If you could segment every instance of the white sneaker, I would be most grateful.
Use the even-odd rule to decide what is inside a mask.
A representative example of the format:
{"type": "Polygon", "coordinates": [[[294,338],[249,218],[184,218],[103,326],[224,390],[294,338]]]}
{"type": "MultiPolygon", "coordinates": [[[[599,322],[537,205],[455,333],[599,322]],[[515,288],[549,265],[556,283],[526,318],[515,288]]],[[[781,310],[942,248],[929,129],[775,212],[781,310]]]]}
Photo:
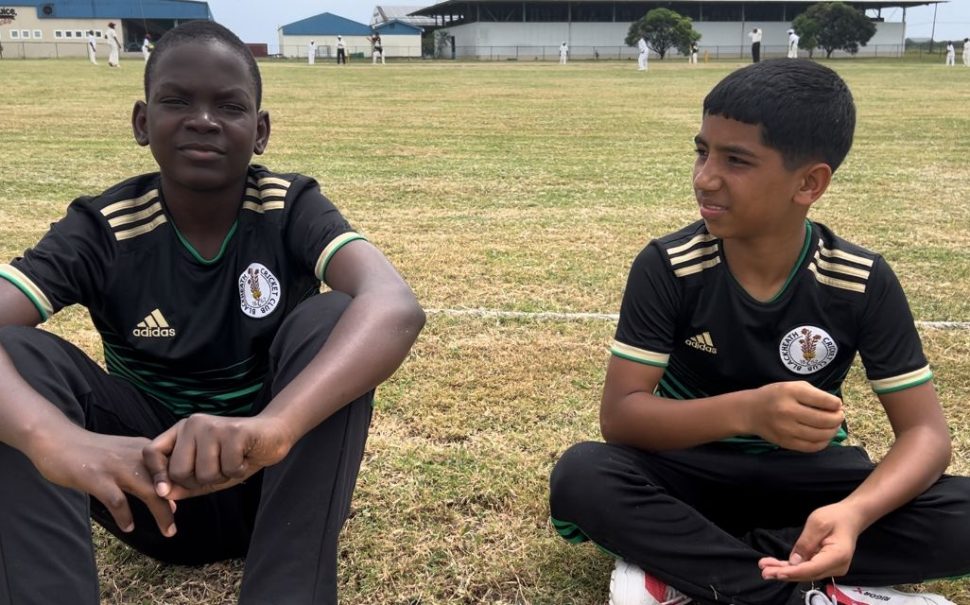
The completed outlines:
{"type": "Polygon", "coordinates": [[[674,588],[646,573],[641,569],[618,558],[615,563],[615,568],[611,575],[609,605],[686,605],[693,602],[690,598],[674,588]]]}
{"type": "Polygon", "coordinates": [[[956,605],[940,595],[925,593],[908,593],[885,587],[866,587],[848,586],[837,584],[830,584],[826,588],[824,593],[818,590],[812,590],[805,595],[805,605],[956,605]]]}

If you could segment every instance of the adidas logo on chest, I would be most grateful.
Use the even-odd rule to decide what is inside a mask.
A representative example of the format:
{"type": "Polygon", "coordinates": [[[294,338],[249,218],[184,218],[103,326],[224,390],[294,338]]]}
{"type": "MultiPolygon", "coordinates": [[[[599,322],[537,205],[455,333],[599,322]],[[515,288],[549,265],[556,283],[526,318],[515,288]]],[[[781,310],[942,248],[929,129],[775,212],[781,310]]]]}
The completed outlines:
{"type": "Polygon", "coordinates": [[[717,349],[712,340],[710,333],[706,331],[695,336],[689,338],[684,341],[686,345],[693,348],[707,353],[717,355],[717,349]]]}
{"type": "Polygon", "coordinates": [[[146,338],[170,338],[176,336],[176,330],[170,326],[158,308],[156,308],[147,316],[133,329],[132,334],[137,337],[146,338]]]}

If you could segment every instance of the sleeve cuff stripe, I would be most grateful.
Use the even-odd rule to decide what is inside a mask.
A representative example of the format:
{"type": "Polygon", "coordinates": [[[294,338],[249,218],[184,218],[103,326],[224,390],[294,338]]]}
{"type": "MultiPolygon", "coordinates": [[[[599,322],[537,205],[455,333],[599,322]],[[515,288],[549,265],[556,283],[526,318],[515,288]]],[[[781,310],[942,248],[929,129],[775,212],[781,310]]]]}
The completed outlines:
{"type": "Polygon", "coordinates": [[[641,349],[616,341],[615,340],[610,350],[612,354],[618,357],[643,364],[661,367],[667,367],[669,359],[669,354],[657,353],[641,349]]]}
{"type": "Polygon", "coordinates": [[[49,300],[40,288],[19,270],[8,264],[2,264],[0,267],[0,278],[4,278],[10,282],[27,296],[36,307],[41,316],[42,320],[48,319],[53,313],[53,307],[49,300]]]}
{"type": "Polygon", "coordinates": [[[917,386],[926,382],[933,378],[933,374],[928,365],[917,370],[894,377],[876,380],[870,380],[870,384],[873,391],[878,394],[898,391],[917,386]]]}
{"type": "Polygon", "coordinates": [[[330,261],[335,253],[350,241],[361,240],[367,241],[365,237],[355,232],[346,232],[333,239],[324,249],[320,255],[316,264],[315,274],[321,282],[325,282],[325,273],[330,261]]]}

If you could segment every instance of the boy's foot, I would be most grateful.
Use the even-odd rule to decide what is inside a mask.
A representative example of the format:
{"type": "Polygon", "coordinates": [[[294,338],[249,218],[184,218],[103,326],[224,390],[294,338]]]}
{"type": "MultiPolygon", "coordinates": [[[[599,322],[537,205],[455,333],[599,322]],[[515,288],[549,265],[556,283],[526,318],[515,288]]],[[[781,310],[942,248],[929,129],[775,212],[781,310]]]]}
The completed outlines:
{"type": "Polygon", "coordinates": [[[689,597],[658,579],[651,576],[638,567],[617,558],[615,568],[611,575],[609,605],[686,605],[693,602],[689,597]]]}
{"type": "Polygon", "coordinates": [[[824,591],[813,590],[805,595],[805,605],[956,605],[940,595],[925,593],[908,593],[885,587],[866,587],[848,586],[837,584],[829,584],[824,591]]]}

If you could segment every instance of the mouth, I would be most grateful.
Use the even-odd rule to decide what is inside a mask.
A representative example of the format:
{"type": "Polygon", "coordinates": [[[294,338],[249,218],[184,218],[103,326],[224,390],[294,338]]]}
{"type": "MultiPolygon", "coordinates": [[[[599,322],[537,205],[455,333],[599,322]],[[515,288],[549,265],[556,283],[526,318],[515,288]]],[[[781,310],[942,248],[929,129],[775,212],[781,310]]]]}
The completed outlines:
{"type": "Polygon", "coordinates": [[[707,202],[699,202],[699,207],[701,216],[706,219],[715,218],[724,214],[728,211],[728,207],[707,202]]]}
{"type": "Polygon", "coordinates": [[[218,158],[225,155],[225,150],[215,145],[199,143],[190,143],[177,146],[177,149],[190,158],[198,160],[210,160],[218,158]]]}

